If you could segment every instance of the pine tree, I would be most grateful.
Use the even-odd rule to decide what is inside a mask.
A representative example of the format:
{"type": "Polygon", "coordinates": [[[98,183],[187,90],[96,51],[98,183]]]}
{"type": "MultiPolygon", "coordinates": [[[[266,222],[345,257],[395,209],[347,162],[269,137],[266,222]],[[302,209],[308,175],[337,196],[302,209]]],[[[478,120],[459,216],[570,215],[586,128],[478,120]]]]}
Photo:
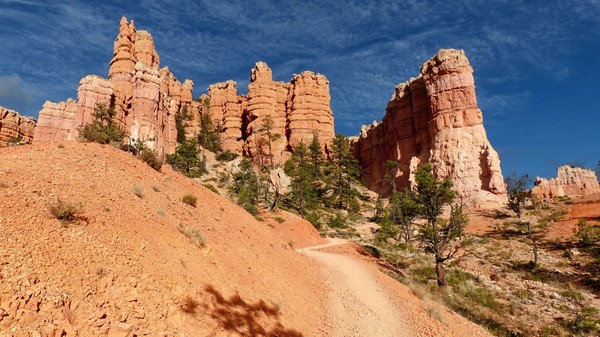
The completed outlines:
{"type": "Polygon", "coordinates": [[[437,280],[439,286],[446,286],[443,263],[454,256],[460,246],[457,239],[461,237],[463,233],[463,227],[468,221],[463,212],[462,204],[457,204],[451,205],[450,219],[440,219],[444,206],[452,204],[456,194],[452,191],[453,184],[448,177],[441,181],[436,180],[432,171],[432,167],[428,162],[416,170],[415,177],[417,185],[416,191],[414,199],[419,206],[418,214],[427,220],[427,224],[420,228],[420,239],[426,251],[431,253],[435,256],[437,280]]]}
{"type": "Polygon", "coordinates": [[[338,133],[332,142],[330,156],[325,168],[325,176],[328,193],[330,194],[329,205],[335,208],[344,208],[349,210],[358,211],[360,207],[356,198],[360,194],[354,185],[359,184],[360,174],[358,163],[352,154],[349,141],[343,134],[338,133]]]}
{"type": "Polygon", "coordinates": [[[208,113],[201,116],[200,131],[197,137],[197,141],[199,145],[208,150],[216,154],[221,151],[221,142],[220,138],[221,126],[217,122],[216,126],[208,113]]]}
{"type": "Polygon", "coordinates": [[[311,153],[306,145],[302,142],[295,147],[291,158],[286,162],[285,169],[287,175],[293,178],[290,185],[291,191],[288,195],[287,200],[291,207],[297,209],[300,213],[304,214],[307,210],[316,208],[318,201],[318,196],[316,188],[316,181],[317,179],[311,158],[311,153]]]}

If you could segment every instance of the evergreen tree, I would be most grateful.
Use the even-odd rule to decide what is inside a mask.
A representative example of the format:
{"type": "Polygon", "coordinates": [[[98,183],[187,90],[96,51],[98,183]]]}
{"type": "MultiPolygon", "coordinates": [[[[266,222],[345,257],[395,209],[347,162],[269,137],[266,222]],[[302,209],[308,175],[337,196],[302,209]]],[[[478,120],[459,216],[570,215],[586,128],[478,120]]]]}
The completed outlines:
{"type": "Polygon", "coordinates": [[[253,168],[253,163],[244,157],[240,162],[238,171],[232,174],[233,182],[229,189],[229,192],[237,197],[237,203],[253,214],[256,210],[256,206],[258,205],[260,192],[258,177],[253,168]]]}
{"type": "Polygon", "coordinates": [[[358,211],[360,207],[356,198],[361,194],[358,191],[354,186],[359,184],[360,172],[358,163],[352,155],[349,140],[339,132],[332,141],[329,161],[326,163],[325,172],[325,176],[327,188],[329,194],[329,205],[336,208],[344,208],[349,210],[358,211]]]}
{"type": "Polygon", "coordinates": [[[257,152],[260,157],[260,165],[264,167],[265,166],[275,167],[274,156],[272,146],[274,141],[276,141],[281,138],[281,134],[272,132],[275,126],[273,119],[269,114],[263,117],[262,123],[259,127],[257,131],[260,138],[257,142],[257,152]]]}
{"type": "Polygon", "coordinates": [[[390,199],[390,200],[386,213],[386,219],[397,227],[405,242],[405,243],[410,244],[412,239],[413,225],[414,221],[419,213],[419,205],[415,200],[415,196],[413,192],[407,189],[402,192],[395,191],[390,199]]]}
{"type": "Polygon", "coordinates": [[[114,120],[117,113],[113,106],[109,107],[102,103],[97,103],[93,112],[92,115],[95,119],[91,123],[87,124],[79,131],[82,138],[88,141],[104,144],[114,143],[121,144],[123,143],[123,139],[127,136],[127,133],[119,128],[114,120]]]}
{"type": "Polygon", "coordinates": [[[167,155],[167,163],[173,166],[174,169],[179,171],[190,177],[197,177],[206,172],[205,166],[205,160],[201,156],[200,150],[195,140],[186,140],[177,146],[175,153],[167,155]]]}
{"type": "Polygon", "coordinates": [[[452,190],[453,185],[449,178],[439,181],[436,180],[432,171],[432,167],[428,162],[416,170],[415,177],[417,185],[414,201],[419,205],[418,214],[427,220],[427,224],[420,228],[420,238],[425,250],[431,253],[435,256],[437,280],[439,286],[446,286],[443,264],[455,254],[460,246],[456,241],[463,235],[463,227],[468,221],[463,212],[462,204],[457,204],[451,205],[450,219],[440,219],[444,206],[451,204],[455,198],[455,194],[452,190]]]}
{"type": "Polygon", "coordinates": [[[297,209],[300,213],[305,214],[306,210],[316,208],[318,201],[318,195],[316,189],[316,181],[317,179],[311,159],[311,153],[306,145],[301,142],[294,150],[292,156],[286,163],[285,168],[286,174],[292,178],[290,186],[291,191],[288,195],[287,200],[291,207],[297,209]]]}
{"type": "Polygon", "coordinates": [[[320,177],[322,173],[321,167],[324,161],[324,157],[319,139],[318,134],[314,133],[310,144],[308,148],[310,153],[309,162],[311,168],[315,177],[316,178],[320,177]]]}
{"type": "Polygon", "coordinates": [[[220,137],[221,127],[218,123],[215,125],[209,114],[203,114],[201,117],[200,130],[197,139],[199,145],[208,150],[214,153],[217,153],[221,151],[221,142],[220,137]]]}
{"type": "Polygon", "coordinates": [[[189,118],[188,117],[188,111],[187,106],[184,106],[175,116],[175,120],[177,135],[177,143],[184,143],[186,140],[186,135],[184,121],[189,118]]]}

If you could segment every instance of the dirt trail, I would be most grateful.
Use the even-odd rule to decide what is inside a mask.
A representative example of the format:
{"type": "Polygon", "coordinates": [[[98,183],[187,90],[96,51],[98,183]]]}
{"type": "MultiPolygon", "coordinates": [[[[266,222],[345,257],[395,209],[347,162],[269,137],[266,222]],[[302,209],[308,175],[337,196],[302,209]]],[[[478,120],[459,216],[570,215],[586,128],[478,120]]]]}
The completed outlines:
{"type": "Polygon", "coordinates": [[[319,250],[324,248],[348,243],[348,241],[339,239],[330,239],[327,244],[297,249],[302,254],[318,260],[327,266],[326,277],[332,293],[330,297],[331,313],[338,326],[334,328],[334,336],[412,336],[416,335],[405,322],[408,321],[398,309],[391,299],[392,294],[388,293],[377,281],[370,269],[366,267],[363,263],[348,256],[323,252],[319,250]]]}

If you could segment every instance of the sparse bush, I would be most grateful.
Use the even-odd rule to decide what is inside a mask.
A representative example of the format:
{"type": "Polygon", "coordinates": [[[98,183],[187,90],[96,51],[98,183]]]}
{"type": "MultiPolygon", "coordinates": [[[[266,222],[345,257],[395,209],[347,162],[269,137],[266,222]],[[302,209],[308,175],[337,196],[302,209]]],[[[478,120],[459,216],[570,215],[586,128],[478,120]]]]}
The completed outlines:
{"type": "Polygon", "coordinates": [[[201,248],[206,247],[206,242],[204,237],[201,231],[197,229],[191,229],[180,223],[179,228],[179,232],[183,234],[185,236],[191,239],[194,244],[198,247],[201,248]]]}
{"type": "Polygon", "coordinates": [[[160,160],[159,160],[155,152],[149,149],[146,149],[142,151],[140,155],[140,159],[149,165],[149,166],[158,171],[160,170],[163,164],[164,163],[160,160]]]}
{"type": "Polygon", "coordinates": [[[286,220],[283,218],[279,216],[274,218],[276,222],[277,221],[279,223],[284,223],[286,220]]]}
{"type": "Polygon", "coordinates": [[[156,192],[160,192],[161,190],[161,186],[157,184],[156,184],[152,186],[152,189],[156,192]]]}
{"type": "Polygon", "coordinates": [[[259,210],[258,209],[255,205],[249,204],[245,204],[244,207],[245,210],[249,213],[254,216],[256,216],[259,214],[259,210]]]}
{"type": "Polygon", "coordinates": [[[596,227],[589,223],[583,219],[579,219],[575,235],[575,238],[579,239],[581,245],[586,246],[592,245],[600,240],[600,230],[596,227]]]}
{"type": "Polygon", "coordinates": [[[319,230],[322,229],[322,224],[320,220],[320,216],[315,212],[314,211],[306,214],[305,219],[311,223],[315,228],[319,230]]]}
{"type": "Polygon", "coordinates": [[[567,325],[567,329],[574,333],[581,334],[589,334],[598,331],[599,329],[600,320],[598,318],[598,311],[595,307],[589,306],[585,306],[576,314],[576,318],[567,325]]]}
{"type": "Polygon", "coordinates": [[[232,152],[228,150],[226,151],[220,152],[216,157],[217,160],[222,162],[226,162],[234,160],[238,157],[238,154],[232,152]]]}
{"type": "Polygon", "coordinates": [[[65,223],[70,223],[80,218],[83,211],[83,205],[79,202],[74,202],[70,203],[65,201],[58,197],[55,201],[51,202],[48,206],[50,213],[57,219],[65,223]]]}
{"type": "Polygon", "coordinates": [[[7,141],[7,146],[11,147],[24,145],[25,144],[21,136],[12,136],[14,137],[10,137],[7,141]]]}
{"type": "Polygon", "coordinates": [[[220,195],[219,191],[217,189],[214,185],[207,183],[201,185],[208,189],[214,193],[218,195],[220,195]]]}
{"type": "Polygon", "coordinates": [[[195,195],[191,194],[187,194],[182,197],[182,202],[183,202],[194,207],[196,207],[197,203],[197,198],[195,195]]]}
{"type": "Polygon", "coordinates": [[[336,215],[329,218],[328,225],[330,228],[339,229],[347,228],[348,226],[346,222],[346,218],[340,213],[339,212],[335,214],[336,215]]]}
{"type": "Polygon", "coordinates": [[[143,186],[137,184],[133,186],[132,191],[135,195],[141,199],[144,197],[144,190],[143,186]]]}

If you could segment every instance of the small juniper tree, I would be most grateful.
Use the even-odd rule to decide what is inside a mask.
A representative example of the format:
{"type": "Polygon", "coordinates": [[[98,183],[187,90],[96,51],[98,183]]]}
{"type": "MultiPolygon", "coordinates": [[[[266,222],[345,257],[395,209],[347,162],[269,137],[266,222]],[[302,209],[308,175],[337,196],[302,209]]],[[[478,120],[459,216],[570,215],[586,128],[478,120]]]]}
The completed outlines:
{"type": "Polygon", "coordinates": [[[431,253],[435,256],[437,281],[439,286],[446,286],[443,263],[454,256],[460,247],[460,239],[463,233],[463,227],[467,223],[467,219],[463,212],[463,208],[462,204],[452,204],[455,198],[455,194],[452,190],[453,185],[449,178],[447,177],[441,181],[436,180],[430,164],[427,163],[416,170],[415,177],[417,185],[414,199],[418,206],[418,214],[428,222],[420,229],[420,239],[426,251],[431,253]],[[441,219],[443,208],[451,204],[450,219],[441,219]]]}
{"type": "Polygon", "coordinates": [[[173,166],[173,168],[181,172],[189,177],[197,177],[206,172],[205,166],[205,160],[201,156],[200,150],[197,143],[193,140],[186,140],[177,146],[175,153],[171,154],[168,154],[166,159],[167,163],[173,166]]]}
{"type": "Polygon", "coordinates": [[[407,189],[402,192],[394,192],[391,198],[386,211],[386,218],[397,227],[405,243],[410,244],[412,240],[413,224],[419,213],[420,208],[415,200],[415,196],[413,192],[407,189]]]}
{"type": "Polygon", "coordinates": [[[80,136],[85,140],[91,142],[95,142],[103,144],[107,144],[111,143],[122,144],[124,139],[127,135],[126,132],[119,128],[114,119],[117,113],[113,106],[109,107],[103,103],[97,103],[93,112],[92,115],[94,119],[91,123],[87,124],[80,129],[80,136]]]}
{"type": "Polygon", "coordinates": [[[184,106],[175,116],[175,120],[177,136],[176,141],[177,139],[177,143],[182,143],[186,141],[186,132],[184,122],[189,118],[187,106],[184,106]]]}
{"type": "MultiPolygon", "coordinates": [[[[527,187],[530,182],[529,176],[526,174],[519,176],[514,171],[506,180],[508,199],[507,208],[515,212],[520,222],[523,209],[529,197],[527,187]]],[[[533,230],[531,221],[526,221],[528,233],[527,234],[533,245],[533,253],[534,257],[533,262],[533,267],[537,266],[538,262],[538,250],[537,237],[533,230]]]]}
{"type": "Polygon", "coordinates": [[[396,186],[396,176],[397,172],[400,168],[400,163],[397,161],[391,160],[387,160],[384,165],[386,169],[389,173],[385,177],[390,180],[392,191],[393,194],[397,189],[396,186]]]}
{"type": "Polygon", "coordinates": [[[203,114],[201,117],[201,125],[200,131],[197,138],[198,144],[204,148],[214,153],[217,153],[221,151],[221,141],[220,139],[221,125],[218,123],[215,125],[209,114],[203,114]]]}
{"type": "Polygon", "coordinates": [[[304,215],[307,210],[316,208],[318,201],[318,196],[316,188],[316,178],[314,168],[311,163],[311,154],[307,146],[301,142],[295,147],[291,158],[286,162],[285,167],[286,174],[292,178],[290,188],[291,190],[286,199],[286,203],[304,215]]]}

